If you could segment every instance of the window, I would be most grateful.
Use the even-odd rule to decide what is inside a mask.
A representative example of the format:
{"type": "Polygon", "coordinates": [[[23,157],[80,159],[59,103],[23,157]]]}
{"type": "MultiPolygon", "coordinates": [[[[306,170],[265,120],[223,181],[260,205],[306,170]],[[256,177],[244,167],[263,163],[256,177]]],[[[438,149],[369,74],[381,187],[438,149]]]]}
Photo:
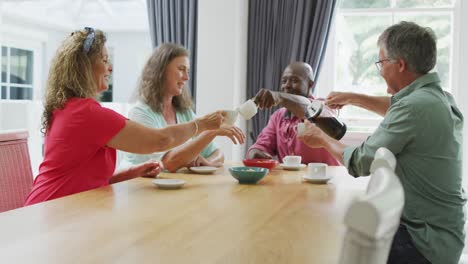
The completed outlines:
{"type": "Polygon", "coordinates": [[[1,99],[12,100],[33,100],[33,74],[34,52],[31,50],[22,49],[8,46],[2,46],[1,49],[1,99]]]}
{"type": "MultiPolygon", "coordinates": [[[[439,74],[443,88],[450,92],[452,84],[451,75],[451,61],[453,49],[453,42],[454,0],[341,0],[338,6],[335,23],[335,35],[330,38],[331,42],[328,48],[333,56],[333,69],[329,68],[333,73],[333,83],[329,83],[329,87],[334,87],[334,91],[349,91],[374,95],[386,95],[386,84],[373,63],[378,60],[378,54],[377,39],[384,30],[391,25],[404,20],[414,22],[433,29],[437,37],[437,43],[438,55],[435,69],[439,74]]],[[[351,131],[373,131],[381,120],[379,116],[357,107],[346,106],[339,115],[348,125],[351,131]]]]}

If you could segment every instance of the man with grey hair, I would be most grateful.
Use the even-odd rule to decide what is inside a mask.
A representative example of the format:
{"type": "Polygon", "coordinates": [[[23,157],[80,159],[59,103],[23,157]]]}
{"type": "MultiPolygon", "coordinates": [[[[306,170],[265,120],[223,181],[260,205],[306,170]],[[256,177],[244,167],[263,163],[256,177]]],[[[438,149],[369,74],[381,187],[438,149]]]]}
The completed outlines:
{"type": "Polygon", "coordinates": [[[464,246],[464,228],[465,218],[463,209],[466,200],[462,186],[462,140],[463,118],[452,97],[441,88],[437,72],[429,73],[435,66],[437,57],[436,38],[431,29],[422,27],[410,22],[401,22],[386,29],[379,38],[378,43],[380,50],[376,66],[388,85],[387,91],[392,97],[376,97],[353,93],[331,93],[327,98],[326,103],[333,108],[340,108],[346,105],[359,106],[382,115],[384,119],[374,133],[360,146],[350,147],[329,137],[313,124],[306,122],[306,133],[298,138],[311,147],[324,147],[343,164],[352,176],[369,175],[370,165],[378,147],[386,147],[394,154],[397,160],[396,172],[404,188],[405,202],[399,228],[394,238],[389,256],[388,263],[432,263],[457,264],[464,246]]]}
{"type": "Polygon", "coordinates": [[[266,127],[262,130],[255,143],[249,149],[247,153],[248,158],[272,159],[276,155],[281,163],[285,156],[292,155],[298,155],[302,157],[302,163],[321,162],[331,165],[336,165],[339,163],[327,151],[322,148],[310,148],[296,138],[297,133],[296,128],[297,124],[302,121],[304,111],[295,111],[296,104],[288,105],[285,100],[289,99],[303,101],[310,104],[310,99],[311,90],[314,84],[314,74],[312,68],[309,64],[302,62],[292,62],[287,66],[283,72],[281,80],[281,89],[282,93],[275,92],[265,89],[260,90],[255,97],[255,101],[260,108],[268,108],[274,105],[280,104],[285,107],[279,109],[273,113],[266,127]],[[301,112],[302,116],[298,116],[301,112]]]}

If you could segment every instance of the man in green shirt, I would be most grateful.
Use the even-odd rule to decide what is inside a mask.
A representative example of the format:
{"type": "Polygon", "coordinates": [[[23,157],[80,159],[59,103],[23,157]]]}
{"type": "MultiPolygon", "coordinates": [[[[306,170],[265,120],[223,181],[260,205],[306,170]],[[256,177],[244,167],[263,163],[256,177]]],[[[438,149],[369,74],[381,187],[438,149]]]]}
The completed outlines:
{"type": "Polygon", "coordinates": [[[354,176],[370,175],[370,165],[378,148],[385,147],[392,151],[397,160],[396,172],[404,188],[405,202],[400,226],[394,238],[389,256],[388,263],[430,263],[457,264],[464,246],[464,228],[465,218],[463,210],[466,200],[462,186],[462,141],[463,117],[451,96],[442,90],[437,73],[429,73],[436,64],[436,38],[431,30],[409,22],[402,22],[386,29],[379,38],[378,43],[380,50],[376,65],[388,86],[387,91],[392,97],[376,97],[353,93],[331,93],[327,99],[327,104],[333,108],[339,108],[345,105],[361,106],[385,117],[374,133],[359,147],[350,147],[329,137],[317,127],[306,121],[306,132],[298,138],[308,145],[314,147],[323,147],[348,168],[349,173],[354,176]]]}

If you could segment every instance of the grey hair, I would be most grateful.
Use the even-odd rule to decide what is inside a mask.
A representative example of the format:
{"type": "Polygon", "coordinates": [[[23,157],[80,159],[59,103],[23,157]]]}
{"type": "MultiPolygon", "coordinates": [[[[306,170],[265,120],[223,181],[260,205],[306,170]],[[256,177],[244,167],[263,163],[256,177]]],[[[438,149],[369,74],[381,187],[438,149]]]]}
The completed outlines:
{"type": "Polygon", "coordinates": [[[428,27],[422,27],[412,22],[403,21],[391,26],[384,31],[379,37],[377,44],[380,48],[382,48],[386,57],[390,59],[403,59],[407,64],[410,71],[421,74],[425,74],[434,68],[437,60],[437,54],[436,37],[432,29],[428,27]]]}

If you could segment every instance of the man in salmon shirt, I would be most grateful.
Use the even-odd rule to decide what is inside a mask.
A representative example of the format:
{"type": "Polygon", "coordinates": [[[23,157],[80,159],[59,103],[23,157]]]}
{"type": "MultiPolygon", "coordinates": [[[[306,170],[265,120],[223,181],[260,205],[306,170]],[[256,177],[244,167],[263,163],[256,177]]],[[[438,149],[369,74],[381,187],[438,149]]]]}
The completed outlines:
{"type": "MultiPolygon", "coordinates": [[[[267,125],[258,136],[256,142],[249,149],[247,153],[248,158],[272,159],[276,155],[281,163],[284,157],[290,155],[298,155],[302,157],[302,163],[306,164],[312,162],[321,162],[330,165],[338,165],[337,161],[329,152],[322,148],[311,148],[306,145],[297,139],[297,132],[296,128],[297,124],[303,121],[295,116],[283,106],[272,114],[267,125]]],[[[281,91],[286,93],[303,96],[312,99],[311,90],[314,84],[314,72],[309,64],[302,62],[293,62],[286,67],[282,75],[281,82],[281,91]]],[[[264,108],[269,107],[278,103],[277,95],[269,90],[263,89],[257,93],[255,101],[260,108],[264,108]]]]}

